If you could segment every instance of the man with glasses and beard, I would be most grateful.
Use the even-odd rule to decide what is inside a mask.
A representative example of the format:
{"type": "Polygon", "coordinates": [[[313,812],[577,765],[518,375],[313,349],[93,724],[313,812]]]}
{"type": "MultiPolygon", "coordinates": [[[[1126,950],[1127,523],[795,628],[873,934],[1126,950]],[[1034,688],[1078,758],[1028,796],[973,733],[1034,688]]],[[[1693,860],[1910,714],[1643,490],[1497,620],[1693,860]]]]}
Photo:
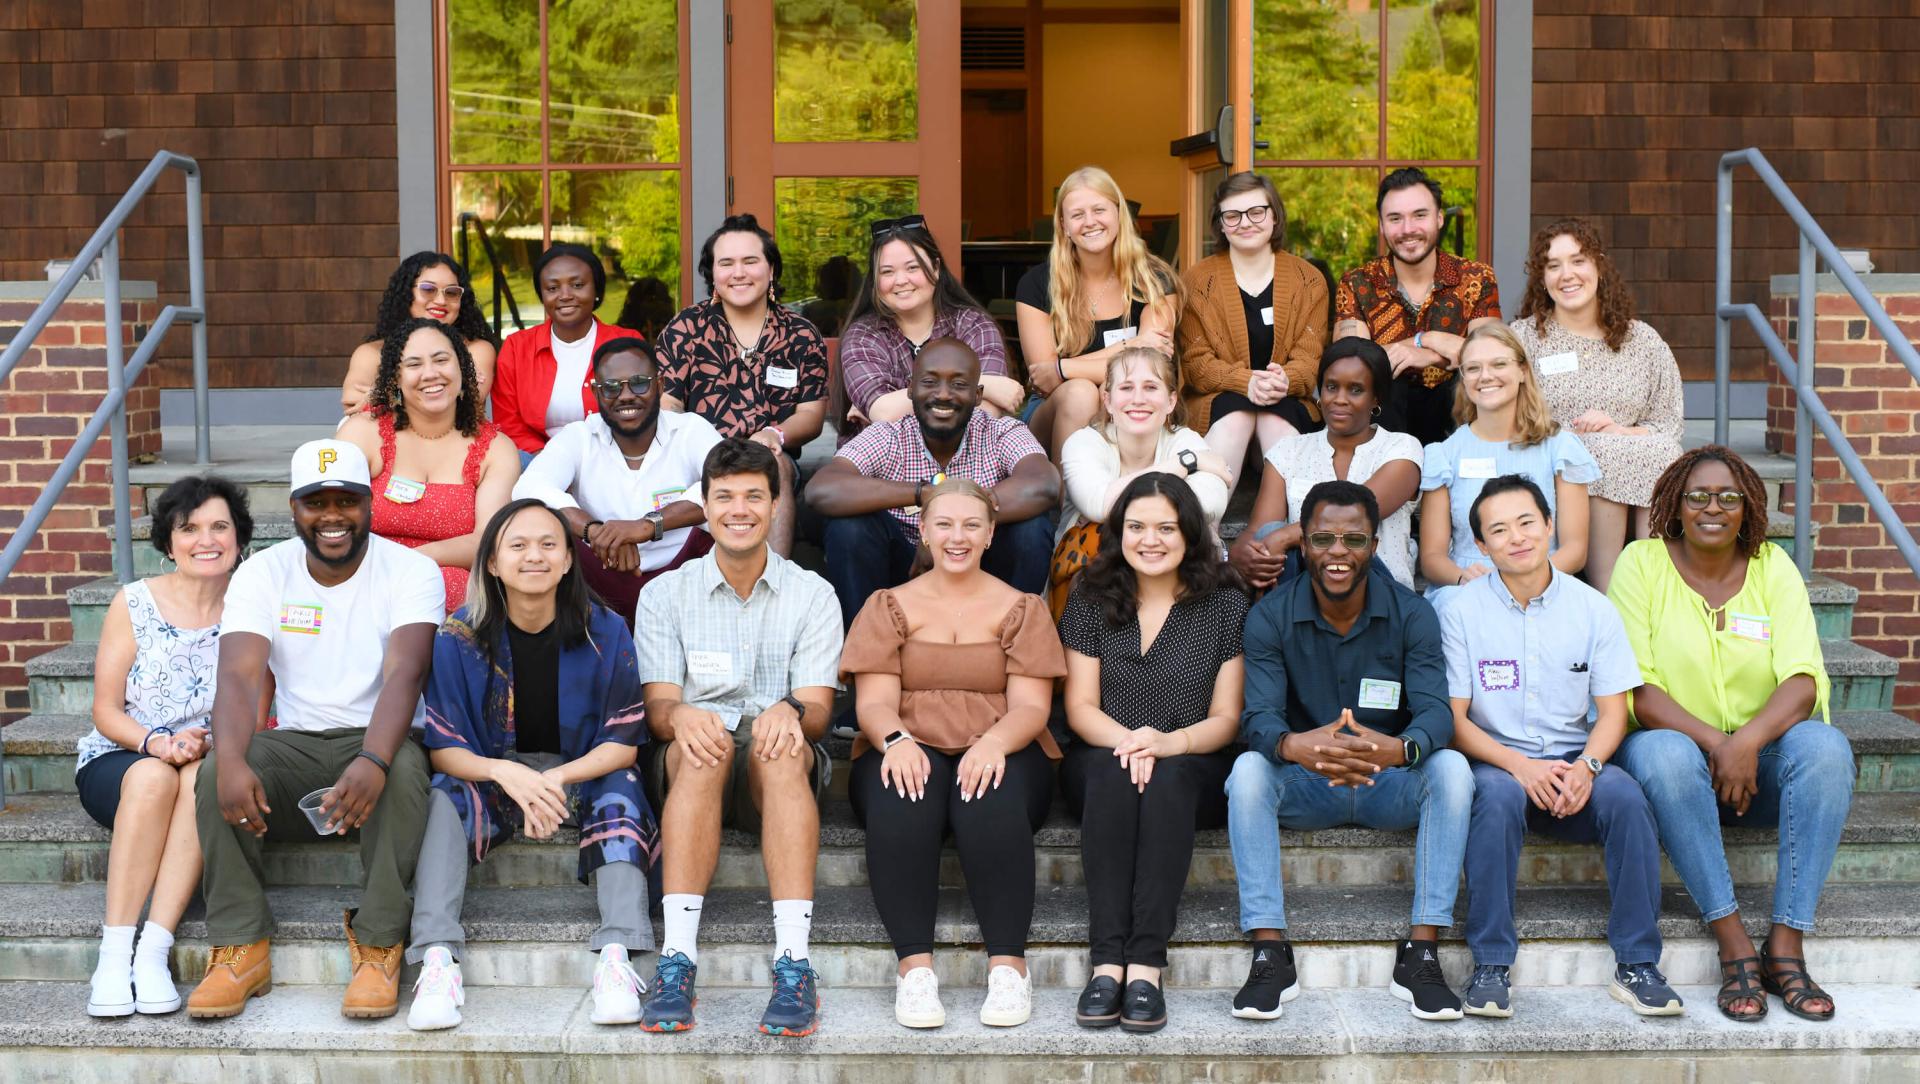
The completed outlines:
{"type": "Polygon", "coordinates": [[[362,452],[349,442],[322,440],[303,444],[292,456],[290,504],[296,537],[246,560],[234,573],[225,598],[212,726],[216,751],[208,754],[196,785],[197,825],[205,857],[202,885],[211,952],[207,972],[187,1004],[193,1018],[233,1017],[271,986],[269,948],[275,925],[262,882],[261,842],[267,838],[312,840],[314,829],[299,807],[303,795],[328,788],[322,807],[328,833],[358,830],[364,876],[360,906],[346,915],[352,977],[341,1006],[346,1017],[379,1018],[395,1014],[414,874],[429,796],[426,756],[408,734],[421,716],[421,694],[443,610],[444,585],[433,559],[372,535],[369,466],[362,452]],[[277,727],[256,734],[253,729],[271,675],[277,727]]]}
{"type": "Polygon", "coordinates": [[[574,537],[582,571],[594,592],[629,623],[633,620],[640,589],[653,578],[709,551],[712,545],[700,499],[699,479],[706,454],[723,439],[713,425],[698,414],[661,411],[662,384],[653,350],[642,338],[624,337],[605,342],[593,352],[589,381],[599,412],[563,428],[529,464],[514,487],[513,498],[536,498],[560,512],[574,537]]]}
{"type": "Polygon", "coordinates": [[[1437,930],[1449,926],[1462,869],[1473,795],[1473,774],[1464,756],[1448,748],[1453,732],[1440,625],[1430,604],[1394,579],[1384,566],[1372,565],[1380,521],[1377,499],[1364,485],[1334,480],[1313,485],[1302,504],[1306,574],[1275,588],[1250,610],[1244,634],[1246,692],[1240,732],[1249,749],[1238,757],[1227,783],[1230,840],[1239,886],[1242,925],[1254,946],[1249,978],[1232,1003],[1234,1017],[1274,1020],[1299,989],[1281,885],[1280,829],[1315,830],[1350,824],[1391,831],[1418,827],[1410,935],[1398,945],[1390,988],[1423,1020],[1460,1020],[1461,1002],[1448,987],[1437,962],[1437,930]]]}

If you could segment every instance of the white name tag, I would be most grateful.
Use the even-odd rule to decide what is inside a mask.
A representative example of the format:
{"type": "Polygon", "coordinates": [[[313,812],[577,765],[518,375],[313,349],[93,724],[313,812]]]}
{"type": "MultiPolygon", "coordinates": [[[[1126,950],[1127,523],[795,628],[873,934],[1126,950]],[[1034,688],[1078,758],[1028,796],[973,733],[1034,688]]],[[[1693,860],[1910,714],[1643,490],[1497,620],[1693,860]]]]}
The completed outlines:
{"type": "Polygon", "coordinates": [[[1467,479],[1491,479],[1495,477],[1497,469],[1496,460],[1492,458],[1463,458],[1460,463],[1460,477],[1467,479]]]}
{"type": "Polygon", "coordinates": [[[733,671],[731,653],[722,651],[690,650],[687,654],[687,666],[689,675],[709,680],[727,681],[732,679],[733,671]]]}
{"type": "Polygon", "coordinates": [[[1120,344],[1138,335],[1138,328],[1132,327],[1122,327],[1104,332],[1103,347],[1110,347],[1120,344]]]}
{"type": "Polygon", "coordinates": [[[1263,323],[1268,326],[1272,326],[1273,322],[1273,307],[1269,306],[1261,309],[1261,316],[1263,323]]]}
{"type": "Polygon", "coordinates": [[[1362,680],[1360,685],[1358,706],[1362,708],[1388,710],[1398,709],[1400,702],[1401,686],[1400,682],[1368,678],[1362,680]]]}
{"type": "Polygon", "coordinates": [[[798,373],[797,368],[786,368],[771,366],[766,371],[766,380],[769,385],[776,388],[791,389],[797,387],[798,373]]]}
{"type": "Polygon", "coordinates": [[[1555,375],[1577,371],[1579,367],[1578,355],[1569,351],[1543,357],[1538,360],[1537,367],[1541,375],[1555,375]]]}
{"type": "Polygon", "coordinates": [[[1729,612],[1729,630],[1733,635],[1757,642],[1771,642],[1771,620],[1769,616],[1738,614],[1729,612]]]}

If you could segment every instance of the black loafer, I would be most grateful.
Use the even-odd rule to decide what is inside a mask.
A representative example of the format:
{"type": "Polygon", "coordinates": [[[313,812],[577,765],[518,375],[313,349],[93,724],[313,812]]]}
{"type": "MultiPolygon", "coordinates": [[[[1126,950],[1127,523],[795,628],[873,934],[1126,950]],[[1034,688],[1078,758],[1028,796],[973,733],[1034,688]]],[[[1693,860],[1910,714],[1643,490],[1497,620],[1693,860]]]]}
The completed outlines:
{"type": "Polygon", "coordinates": [[[1079,1026],[1091,1028],[1110,1027],[1120,1022],[1121,1016],[1120,1006],[1121,988],[1118,981],[1110,976],[1097,976],[1091,978],[1081,993],[1076,1007],[1075,1020],[1079,1026]]]}
{"type": "Polygon", "coordinates": [[[1124,1031],[1140,1033],[1156,1032],[1167,1024],[1166,1006],[1162,989],[1153,983],[1142,979],[1128,983],[1120,1017],[1120,1026],[1124,1031]]]}

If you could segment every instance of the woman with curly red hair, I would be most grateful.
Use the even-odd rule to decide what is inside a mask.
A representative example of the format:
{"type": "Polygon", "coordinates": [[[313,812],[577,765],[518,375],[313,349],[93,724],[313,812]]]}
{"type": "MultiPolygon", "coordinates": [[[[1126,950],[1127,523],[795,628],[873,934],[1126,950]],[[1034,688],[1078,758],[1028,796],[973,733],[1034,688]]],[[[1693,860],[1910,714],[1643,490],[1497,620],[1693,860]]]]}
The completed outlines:
{"type": "Polygon", "coordinates": [[[1598,230],[1587,219],[1569,218],[1549,224],[1533,236],[1526,266],[1528,280],[1514,332],[1532,358],[1554,421],[1577,434],[1602,469],[1589,494],[1587,579],[1603,592],[1632,526],[1632,537],[1646,536],[1654,483],[1680,454],[1684,425],[1681,377],[1670,349],[1651,327],[1633,318],[1632,295],[1603,246],[1598,230]]]}

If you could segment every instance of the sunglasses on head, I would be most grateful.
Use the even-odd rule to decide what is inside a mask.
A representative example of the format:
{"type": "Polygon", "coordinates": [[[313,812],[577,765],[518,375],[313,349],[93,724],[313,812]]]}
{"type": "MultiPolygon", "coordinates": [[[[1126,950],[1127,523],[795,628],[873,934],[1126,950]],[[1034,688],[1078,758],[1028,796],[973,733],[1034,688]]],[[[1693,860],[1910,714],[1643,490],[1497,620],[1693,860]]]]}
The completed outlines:
{"type": "Polygon", "coordinates": [[[871,236],[876,239],[892,232],[911,230],[926,230],[926,220],[923,215],[915,214],[897,218],[876,220],[870,223],[871,236]]]}
{"type": "Polygon", "coordinates": [[[629,388],[637,395],[645,395],[650,389],[655,377],[648,375],[636,375],[624,379],[616,378],[589,380],[590,387],[599,395],[610,398],[618,396],[623,386],[629,388]]]}

